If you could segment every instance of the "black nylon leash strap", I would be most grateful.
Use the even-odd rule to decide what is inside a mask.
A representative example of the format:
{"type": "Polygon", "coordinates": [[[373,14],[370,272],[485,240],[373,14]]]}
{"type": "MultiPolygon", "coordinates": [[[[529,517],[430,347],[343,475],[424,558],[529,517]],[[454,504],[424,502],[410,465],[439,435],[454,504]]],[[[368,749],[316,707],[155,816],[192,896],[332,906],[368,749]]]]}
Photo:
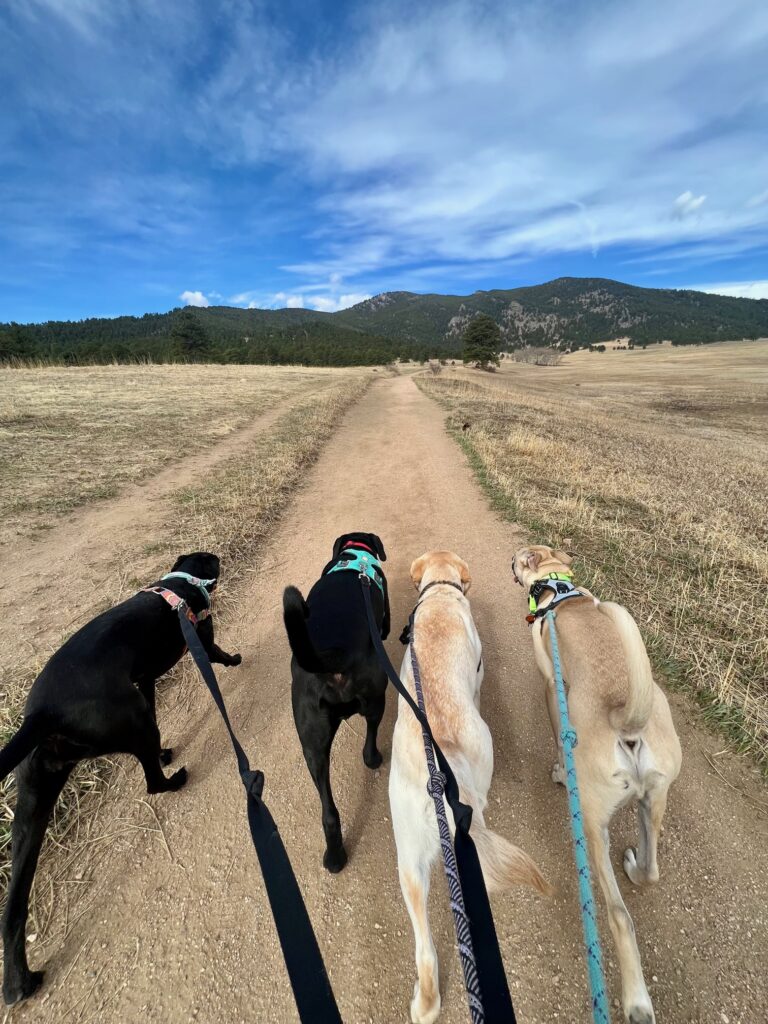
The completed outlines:
{"type": "MultiPolygon", "coordinates": [[[[432,743],[440,769],[446,779],[445,796],[453,815],[455,823],[454,846],[458,871],[469,921],[486,1024],[515,1024],[516,1019],[478,854],[470,833],[472,808],[460,801],[458,783],[448,761],[434,738],[428,720],[402,682],[385,650],[375,618],[370,592],[370,583],[366,577],[361,577],[361,582],[371,638],[382,665],[391,683],[411,709],[432,743]]],[[[413,630],[413,615],[409,623],[413,630]]]]}
{"type": "Polygon", "coordinates": [[[236,756],[240,775],[246,790],[248,821],[300,1019],[305,1024],[343,1024],[311,923],[293,869],[276,825],[262,798],[264,779],[263,772],[251,770],[247,757],[232,728],[220,688],[209,659],[193,625],[186,616],[186,607],[184,603],[178,607],[179,620],[187,646],[226,725],[236,756]]]}

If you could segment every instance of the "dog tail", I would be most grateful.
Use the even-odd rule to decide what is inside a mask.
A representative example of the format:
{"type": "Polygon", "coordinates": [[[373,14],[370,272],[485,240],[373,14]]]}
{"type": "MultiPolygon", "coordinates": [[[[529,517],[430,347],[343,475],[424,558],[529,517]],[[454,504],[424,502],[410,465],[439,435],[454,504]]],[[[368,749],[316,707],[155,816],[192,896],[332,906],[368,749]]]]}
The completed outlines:
{"type": "Polygon", "coordinates": [[[551,896],[554,891],[530,856],[521,849],[474,820],[470,832],[475,844],[488,891],[495,892],[504,890],[515,884],[530,886],[544,896],[551,896]]]}
{"type": "Polygon", "coordinates": [[[636,622],[627,610],[620,605],[612,602],[600,602],[597,606],[600,611],[609,618],[617,630],[625,655],[629,678],[629,691],[627,700],[623,706],[611,712],[610,717],[611,725],[623,734],[634,734],[640,732],[646,725],[651,714],[654,697],[654,684],[651,667],[645,646],[636,622]]]}
{"type": "MultiPolygon", "coordinates": [[[[554,891],[542,874],[535,862],[521,849],[481,824],[477,811],[477,800],[471,766],[463,753],[451,743],[443,742],[442,746],[459,784],[460,798],[475,809],[470,832],[477,850],[486,886],[489,892],[503,891],[516,884],[526,885],[533,888],[543,895],[551,896],[554,891]]],[[[449,812],[449,819],[452,825],[452,816],[449,812]]]]}
{"type": "Polygon", "coordinates": [[[301,593],[296,587],[289,586],[285,588],[283,599],[283,618],[291,649],[298,663],[305,671],[315,673],[337,673],[345,668],[347,659],[343,652],[329,651],[317,652],[310,637],[306,621],[309,615],[309,609],[301,593]]]}
{"type": "Polygon", "coordinates": [[[44,726],[39,716],[33,714],[24,718],[20,727],[7,744],[0,752],[0,781],[6,777],[39,743],[46,733],[44,726]]]}

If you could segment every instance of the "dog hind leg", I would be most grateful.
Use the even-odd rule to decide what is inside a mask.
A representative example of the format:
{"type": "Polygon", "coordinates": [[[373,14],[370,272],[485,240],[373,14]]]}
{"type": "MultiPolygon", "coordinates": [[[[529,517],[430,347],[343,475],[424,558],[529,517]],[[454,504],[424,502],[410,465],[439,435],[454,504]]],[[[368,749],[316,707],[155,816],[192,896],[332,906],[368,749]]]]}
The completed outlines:
{"type": "Polygon", "coordinates": [[[47,768],[38,747],[15,770],[18,794],[12,829],[12,871],[6,906],[2,921],[2,933],[4,948],[4,970],[3,993],[6,1004],[11,1005],[29,997],[40,987],[44,972],[29,970],[26,954],[25,933],[30,893],[44,836],[52,811],[70,773],[71,766],[53,770],[47,768]]]}
{"type": "Polygon", "coordinates": [[[631,1024],[655,1024],[655,1016],[643,975],[633,921],[623,901],[613,870],[610,858],[610,842],[607,824],[596,821],[585,805],[584,810],[585,825],[591,857],[606,901],[609,921],[617,952],[620,967],[622,986],[622,1005],[626,1019],[631,1024]]]}
{"type": "Polygon", "coordinates": [[[297,716],[296,722],[307,767],[318,791],[322,808],[322,822],[326,843],[326,849],[323,859],[324,866],[330,873],[339,873],[347,863],[348,857],[343,843],[340,816],[333,797],[330,780],[330,754],[333,741],[341,721],[325,712],[308,719],[297,716]]]}
{"type": "Polygon", "coordinates": [[[377,746],[377,737],[378,729],[385,711],[385,695],[368,699],[362,711],[367,724],[366,738],[363,751],[363,760],[366,766],[373,769],[380,767],[383,762],[383,758],[377,746]]]}
{"type": "Polygon", "coordinates": [[[393,826],[396,841],[400,884],[414,932],[417,975],[411,1007],[412,1024],[432,1024],[438,1017],[441,1006],[438,963],[428,919],[428,899],[431,869],[439,851],[439,841],[431,800],[421,795],[411,783],[401,780],[394,764],[390,779],[390,796],[393,826]]]}
{"type": "Polygon", "coordinates": [[[657,855],[658,838],[667,800],[668,786],[651,789],[638,804],[638,817],[639,833],[637,850],[630,848],[625,851],[623,865],[626,874],[635,885],[643,885],[655,883],[659,878],[657,855]]]}

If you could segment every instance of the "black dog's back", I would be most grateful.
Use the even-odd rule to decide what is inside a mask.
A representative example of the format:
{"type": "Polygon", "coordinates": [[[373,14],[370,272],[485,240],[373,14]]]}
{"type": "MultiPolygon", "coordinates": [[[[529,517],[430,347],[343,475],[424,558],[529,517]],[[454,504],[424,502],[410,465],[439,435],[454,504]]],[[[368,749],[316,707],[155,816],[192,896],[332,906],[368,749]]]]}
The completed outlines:
{"type": "MultiPolygon", "coordinates": [[[[356,573],[349,571],[322,576],[313,586],[306,601],[297,588],[290,586],[285,589],[283,603],[285,625],[291,648],[300,666],[306,671],[316,673],[344,673],[350,670],[353,664],[373,650],[370,638],[361,585],[356,573]]],[[[373,590],[374,609],[379,623],[383,617],[384,603],[382,593],[374,585],[373,590]]]]}

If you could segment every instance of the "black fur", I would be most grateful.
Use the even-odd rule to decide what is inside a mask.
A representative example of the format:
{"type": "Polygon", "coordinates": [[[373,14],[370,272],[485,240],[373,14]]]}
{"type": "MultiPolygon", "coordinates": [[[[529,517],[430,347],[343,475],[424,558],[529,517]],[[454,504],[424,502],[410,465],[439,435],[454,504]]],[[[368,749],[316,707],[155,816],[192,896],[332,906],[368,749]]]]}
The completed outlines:
{"type": "MultiPolygon", "coordinates": [[[[160,765],[170,763],[172,751],[161,747],[155,712],[155,680],[171,669],[184,653],[185,645],[176,611],[159,595],[141,592],[92,620],[71,637],[49,660],[30,690],[21,727],[0,754],[0,779],[16,768],[17,798],[12,837],[12,873],[2,925],[4,948],[3,996],[9,1006],[33,994],[42,982],[42,972],[30,972],[25,953],[25,931],[30,891],[45,830],[57,799],[74,765],[82,759],[117,753],[131,753],[141,761],[149,793],[178,789],[186,783],[187,771],[182,767],[166,779],[160,765]]],[[[180,557],[172,568],[203,579],[219,579],[219,557],[206,553],[194,553],[180,557]]],[[[197,632],[212,662],[230,666],[241,664],[240,654],[228,655],[215,644],[211,617],[201,620],[197,632]]],[[[181,579],[170,579],[160,585],[184,598],[195,613],[205,608],[205,599],[197,587],[181,579]]]]}
{"type": "MultiPolygon", "coordinates": [[[[307,766],[320,795],[326,847],[323,864],[331,872],[341,871],[347,860],[342,838],[340,817],[333,799],[329,776],[331,746],[341,720],[360,713],[367,721],[367,733],[363,753],[364,763],[373,770],[381,765],[382,758],[377,746],[377,731],[384,712],[387,677],[376,656],[370,637],[360,580],[353,570],[325,574],[339,560],[343,546],[349,541],[361,541],[369,547],[381,562],[387,559],[379,536],[367,533],[347,533],[335,540],[332,558],[305,600],[295,587],[287,587],[284,593],[284,620],[293,656],[291,664],[293,714],[307,766]]],[[[390,612],[386,578],[382,575],[383,593],[374,583],[370,595],[383,640],[390,634],[390,612]]]]}

